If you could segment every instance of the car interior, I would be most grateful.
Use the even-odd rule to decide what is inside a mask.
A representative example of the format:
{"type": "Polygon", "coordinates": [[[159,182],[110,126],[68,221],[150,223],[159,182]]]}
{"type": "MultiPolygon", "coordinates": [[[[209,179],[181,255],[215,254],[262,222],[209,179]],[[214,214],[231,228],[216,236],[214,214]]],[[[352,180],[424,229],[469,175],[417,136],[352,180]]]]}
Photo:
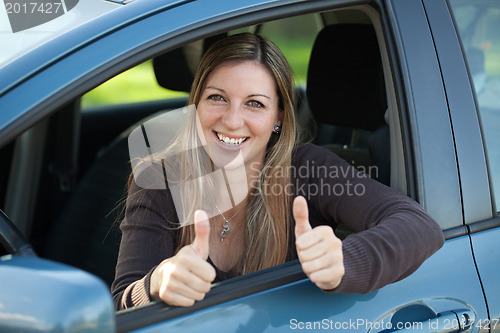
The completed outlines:
{"type": "MultiPolygon", "coordinates": [[[[186,106],[186,96],[171,99],[148,101],[127,104],[101,105],[82,109],[80,99],[74,100],[26,132],[8,145],[0,149],[3,157],[0,163],[0,208],[8,215],[30,242],[39,256],[78,267],[99,276],[109,285],[113,280],[120,239],[119,224],[123,214],[130,168],[127,138],[133,129],[160,113],[186,106]]],[[[352,8],[311,14],[306,14],[314,25],[309,29],[316,32],[311,37],[314,43],[310,52],[306,81],[297,85],[298,104],[296,111],[304,137],[316,144],[327,147],[360,170],[382,183],[406,191],[401,137],[388,57],[378,13],[370,6],[360,6],[352,8]]],[[[157,56],[151,61],[158,85],[169,90],[189,92],[196,66],[205,50],[216,40],[226,35],[241,31],[252,31],[265,34],[267,22],[209,37],[157,56]]],[[[336,231],[340,237],[346,237],[350,231],[340,227],[336,231]]]]}

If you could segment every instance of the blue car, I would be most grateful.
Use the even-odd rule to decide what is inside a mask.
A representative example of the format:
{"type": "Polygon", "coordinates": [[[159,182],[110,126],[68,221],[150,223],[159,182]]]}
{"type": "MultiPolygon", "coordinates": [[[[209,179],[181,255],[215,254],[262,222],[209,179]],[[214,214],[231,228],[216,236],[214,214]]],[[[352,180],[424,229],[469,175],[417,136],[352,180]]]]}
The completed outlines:
{"type": "MultiPolygon", "coordinates": [[[[0,332],[278,332],[301,331],[381,332],[500,332],[500,119],[500,2],[496,0],[197,0],[36,0],[1,0],[0,15],[0,332]],[[120,240],[119,226],[130,168],[127,138],[134,129],[161,114],[185,106],[193,74],[204,50],[218,38],[245,30],[265,35],[281,48],[294,69],[298,101],[297,118],[311,141],[328,148],[371,177],[417,200],[441,227],[446,240],[444,246],[409,277],[368,294],[326,294],[305,277],[298,260],[215,284],[204,300],[182,309],[158,302],[115,312],[110,292],[120,240]],[[137,74],[128,86],[113,91],[114,104],[88,101],[132,71],[137,74]],[[133,101],[128,98],[145,87],[152,93],[133,101]]],[[[335,232],[340,237],[348,237],[352,231],[340,226],[335,232]]]]}

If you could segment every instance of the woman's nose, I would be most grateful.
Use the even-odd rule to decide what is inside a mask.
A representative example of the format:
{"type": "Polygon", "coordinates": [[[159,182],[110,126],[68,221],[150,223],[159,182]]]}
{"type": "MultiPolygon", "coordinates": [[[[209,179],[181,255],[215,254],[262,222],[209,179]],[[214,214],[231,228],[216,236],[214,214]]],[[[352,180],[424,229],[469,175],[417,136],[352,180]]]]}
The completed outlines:
{"type": "Polygon", "coordinates": [[[237,129],[243,126],[244,121],[240,112],[240,108],[237,106],[230,105],[225,111],[223,115],[222,120],[223,125],[227,127],[229,129],[237,129]]]}

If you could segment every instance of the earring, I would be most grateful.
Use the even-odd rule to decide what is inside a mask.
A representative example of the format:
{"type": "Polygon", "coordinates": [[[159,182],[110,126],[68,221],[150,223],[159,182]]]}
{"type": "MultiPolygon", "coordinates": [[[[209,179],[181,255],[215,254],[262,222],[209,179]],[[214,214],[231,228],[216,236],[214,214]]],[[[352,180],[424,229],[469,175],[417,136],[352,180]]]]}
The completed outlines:
{"type": "Polygon", "coordinates": [[[276,125],[274,128],[274,133],[279,134],[280,134],[281,130],[282,129],[280,125],[276,125]]]}

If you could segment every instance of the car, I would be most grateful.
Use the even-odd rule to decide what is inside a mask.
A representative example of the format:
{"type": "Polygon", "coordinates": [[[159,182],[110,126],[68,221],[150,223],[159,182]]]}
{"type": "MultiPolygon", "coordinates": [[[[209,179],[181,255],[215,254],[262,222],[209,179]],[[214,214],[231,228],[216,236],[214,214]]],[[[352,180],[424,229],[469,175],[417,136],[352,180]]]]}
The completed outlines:
{"type": "MultiPolygon", "coordinates": [[[[25,1],[3,0],[0,25],[0,210],[0,332],[154,332],[177,331],[280,332],[284,331],[407,332],[500,332],[499,242],[500,232],[500,39],[500,2],[493,0],[231,0],[38,1],[38,8],[25,1]],[[222,36],[244,31],[259,32],[274,41],[288,58],[296,74],[299,124],[312,142],[327,147],[375,179],[417,200],[442,228],[446,240],[443,247],[409,277],[367,294],[326,294],[304,275],[298,260],[215,284],[205,299],[190,307],[171,307],[159,301],[115,313],[110,291],[120,238],[119,226],[130,168],[127,138],[134,129],[163,113],[185,107],[194,69],[205,47],[222,36]],[[87,101],[131,70],[145,75],[112,92],[117,103],[87,106],[87,101]],[[129,102],[128,96],[153,83],[160,96],[129,102]],[[57,4],[63,4],[64,13],[53,14],[57,4]],[[319,44],[317,36],[325,32],[328,38],[319,44]],[[39,21],[30,21],[36,11],[39,21]]],[[[338,228],[336,235],[349,238],[350,229],[338,228]]]]}

